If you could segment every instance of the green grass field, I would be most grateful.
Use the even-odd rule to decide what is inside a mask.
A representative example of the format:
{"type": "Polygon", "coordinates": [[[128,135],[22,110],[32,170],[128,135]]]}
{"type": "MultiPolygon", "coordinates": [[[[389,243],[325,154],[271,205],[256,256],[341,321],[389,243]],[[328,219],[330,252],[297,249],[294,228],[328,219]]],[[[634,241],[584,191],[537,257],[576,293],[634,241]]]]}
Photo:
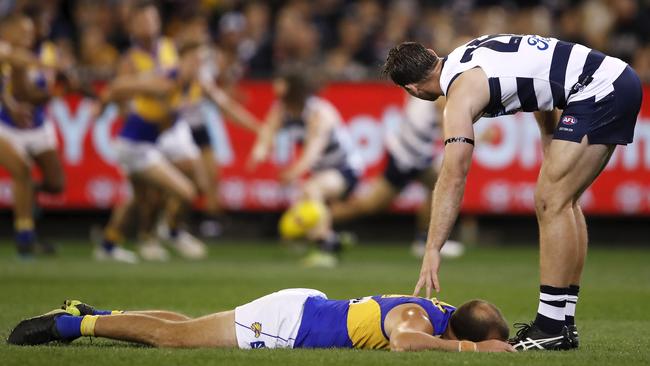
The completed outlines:
{"type": "MultiPolygon", "coordinates": [[[[297,265],[298,255],[271,243],[224,243],[212,245],[210,259],[196,263],[190,263],[179,260],[164,264],[149,263],[136,266],[93,262],[90,258],[90,248],[74,242],[65,243],[58,257],[27,262],[18,261],[9,242],[0,244],[0,336],[5,340],[11,328],[22,318],[49,311],[67,297],[82,299],[101,308],[124,309],[162,308],[197,315],[228,309],[278,289],[293,287],[312,287],[326,292],[330,298],[350,298],[381,293],[411,293],[419,269],[419,261],[411,257],[404,246],[362,246],[352,249],[340,267],[334,270],[306,270],[297,265]]],[[[82,339],[71,344],[34,347],[19,347],[0,344],[0,365],[68,365],[87,364],[100,365],[131,364],[141,366],[165,364],[209,364],[243,365],[262,364],[299,365],[453,364],[474,365],[545,365],[556,363],[565,365],[650,364],[650,250],[610,247],[592,249],[588,261],[577,314],[582,344],[580,350],[564,352],[533,352],[513,354],[464,354],[438,352],[394,353],[383,351],[336,350],[179,350],[157,349],[98,339],[82,339]]],[[[494,247],[471,249],[460,259],[443,261],[439,299],[455,304],[471,298],[484,298],[499,305],[510,322],[531,320],[536,310],[538,276],[536,247],[528,246],[513,248],[494,247]]]]}

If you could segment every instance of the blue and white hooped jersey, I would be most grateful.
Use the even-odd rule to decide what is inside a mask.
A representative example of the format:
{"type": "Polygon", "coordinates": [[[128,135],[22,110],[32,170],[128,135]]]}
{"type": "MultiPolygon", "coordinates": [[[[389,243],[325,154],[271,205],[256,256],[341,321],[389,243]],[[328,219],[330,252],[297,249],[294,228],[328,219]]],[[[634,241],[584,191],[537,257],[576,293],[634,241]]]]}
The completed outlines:
{"type": "Polygon", "coordinates": [[[428,101],[409,96],[404,107],[404,118],[400,123],[398,129],[395,133],[388,134],[386,138],[386,148],[393,157],[399,168],[404,170],[415,169],[422,170],[431,166],[436,150],[436,145],[440,138],[440,117],[435,104],[428,101]]]}
{"type": "Polygon", "coordinates": [[[570,103],[591,98],[600,99],[613,91],[613,83],[628,65],[619,59],[605,55],[582,45],[536,35],[495,34],[481,36],[455,49],[445,58],[441,73],[440,84],[445,96],[452,82],[463,72],[479,66],[487,75],[490,89],[490,101],[484,112],[484,117],[491,117],[523,111],[549,111],[555,107],[563,109],[570,103]]]}
{"type": "Polygon", "coordinates": [[[335,127],[331,130],[327,144],[321,156],[312,167],[311,171],[320,171],[328,169],[351,169],[360,175],[365,167],[361,156],[353,147],[351,138],[348,133],[343,124],[343,120],[337,109],[328,101],[319,97],[309,97],[306,102],[301,118],[297,119],[286,119],[282,127],[286,131],[290,134],[292,142],[303,143],[306,135],[306,119],[313,113],[318,113],[321,119],[325,119],[332,123],[335,127]]]}

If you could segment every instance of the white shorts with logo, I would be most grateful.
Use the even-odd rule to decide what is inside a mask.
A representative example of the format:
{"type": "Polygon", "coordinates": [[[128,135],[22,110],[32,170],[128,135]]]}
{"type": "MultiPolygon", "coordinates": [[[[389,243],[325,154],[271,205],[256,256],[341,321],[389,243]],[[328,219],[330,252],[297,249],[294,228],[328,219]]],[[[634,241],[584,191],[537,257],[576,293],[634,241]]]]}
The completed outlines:
{"type": "Polygon", "coordinates": [[[150,167],[167,161],[174,162],[197,159],[201,156],[199,149],[194,142],[192,138],[189,126],[184,121],[179,121],[169,129],[163,132],[159,137],[156,143],[145,141],[136,141],[122,137],[118,137],[115,143],[115,147],[117,154],[117,160],[126,173],[134,173],[143,171],[150,167]]]}
{"type": "Polygon", "coordinates": [[[10,126],[0,121],[0,138],[3,138],[9,142],[24,158],[28,159],[47,151],[56,150],[58,146],[58,142],[54,125],[51,121],[45,121],[41,126],[34,128],[27,128],[23,129],[10,126]]]}
{"type": "Polygon", "coordinates": [[[186,160],[194,160],[200,158],[200,151],[198,147],[194,142],[189,124],[183,120],[178,120],[172,127],[162,133],[159,137],[157,142],[157,146],[166,158],[171,161],[174,162],[186,160]]]}
{"type": "Polygon", "coordinates": [[[318,290],[297,288],[283,290],[267,295],[235,309],[235,321],[236,335],[239,348],[244,349],[267,348],[293,348],[296,337],[301,324],[304,302],[310,297],[319,297],[328,298],[325,294],[318,290]]]}

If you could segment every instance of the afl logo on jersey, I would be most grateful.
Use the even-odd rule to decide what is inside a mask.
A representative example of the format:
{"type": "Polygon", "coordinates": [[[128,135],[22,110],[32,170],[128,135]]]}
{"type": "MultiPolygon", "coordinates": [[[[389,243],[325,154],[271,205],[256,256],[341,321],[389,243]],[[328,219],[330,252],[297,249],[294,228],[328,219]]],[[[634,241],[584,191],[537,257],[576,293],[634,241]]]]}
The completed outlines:
{"type": "Polygon", "coordinates": [[[571,116],[564,116],[561,121],[563,123],[561,124],[569,125],[573,125],[577,123],[577,119],[575,117],[571,116]]]}

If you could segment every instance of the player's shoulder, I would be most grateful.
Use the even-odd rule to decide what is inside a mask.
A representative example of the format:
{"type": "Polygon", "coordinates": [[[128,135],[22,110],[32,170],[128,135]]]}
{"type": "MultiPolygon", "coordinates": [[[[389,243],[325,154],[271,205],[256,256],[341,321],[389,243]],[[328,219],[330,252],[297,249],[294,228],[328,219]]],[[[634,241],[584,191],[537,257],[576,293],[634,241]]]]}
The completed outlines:
{"type": "Polygon", "coordinates": [[[398,305],[389,310],[385,317],[384,324],[385,333],[390,336],[393,330],[399,328],[403,329],[407,328],[411,330],[420,331],[431,333],[433,329],[433,326],[429,318],[429,314],[422,304],[413,302],[407,302],[398,305]]]}

